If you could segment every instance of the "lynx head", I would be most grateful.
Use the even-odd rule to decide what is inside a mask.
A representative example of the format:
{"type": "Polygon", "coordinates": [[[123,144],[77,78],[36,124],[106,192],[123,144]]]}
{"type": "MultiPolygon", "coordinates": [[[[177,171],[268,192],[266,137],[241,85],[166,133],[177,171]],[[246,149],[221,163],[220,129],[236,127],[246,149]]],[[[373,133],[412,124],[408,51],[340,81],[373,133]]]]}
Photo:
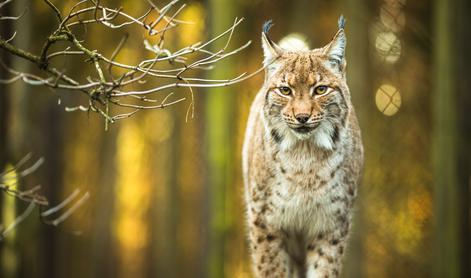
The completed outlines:
{"type": "Polygon", "coordinates": [[[317,147],[327,150],[333,150],[345,125],[350,108],[350,98],[345,75],[346,68],[345,53],[346,39],[344,31],[345,20],[340,16],[339,23],[339,29],[331,41],[325,47],[309,50],[296,50],[284,49],[277,45],[269,38],[268,33],[272,22],[265,23],[262,34],[262,44],[264,52],[265,82],[262,91],[265,95],[265,101],[263,114],[266,128],[276,142],[287,148],[301,141],[311,140],[317,147]]]}

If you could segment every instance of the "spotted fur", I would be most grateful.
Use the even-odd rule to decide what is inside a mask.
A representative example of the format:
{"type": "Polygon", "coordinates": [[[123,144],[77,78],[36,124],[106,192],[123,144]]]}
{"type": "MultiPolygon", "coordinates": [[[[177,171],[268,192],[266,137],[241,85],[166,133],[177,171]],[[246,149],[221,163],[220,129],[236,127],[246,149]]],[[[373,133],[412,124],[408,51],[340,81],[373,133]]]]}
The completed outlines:
{"type": "Polygon", "coordinates": [[[307,51],[295,51],[282,49],[269,39],[267,32],[272,23],[266,25],[262,34],[262,41],[265,57],[264,63],[266,67],[265,80],[251,107],[243,150],[243,168],[250,247],[256,277],[336,277],[340,275],[343,255],[345,251],[348,234],[351,227],[352,209],[363,164],[363,149],[357,120],[350,99],[350,93],[346,82],[344,53],[346,41],[343,28],[345,22],[342,18],[339,22],[339,30],[330,43],[324,47],[307,51]],[[319,86],[326,86],[329,90],[324,94],[315,94],[315,88],[319,86]],[[290,88],[288,96],[283,93],[288,90],[284,87],[290,88]]]}

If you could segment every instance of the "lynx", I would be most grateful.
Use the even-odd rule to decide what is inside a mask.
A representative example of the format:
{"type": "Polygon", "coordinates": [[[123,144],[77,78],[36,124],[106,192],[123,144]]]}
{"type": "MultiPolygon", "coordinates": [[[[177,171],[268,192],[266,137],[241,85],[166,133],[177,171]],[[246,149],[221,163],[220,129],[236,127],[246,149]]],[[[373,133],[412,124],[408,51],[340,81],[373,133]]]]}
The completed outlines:
{"type": "Polygon", "coordinates": [[[256,277],[339,277],[352,219],[353,206],[363,165],[363,150],[360,131],[350,97],[350,93],[346,81],[346,73],[344,20],[342,16],[339,20],[339,29],[330,43],[323,47],[311,50],[298,50],[282,49],[267,36],[272,22],[265,23],[262,34],[262,43],[264,54],[265,80],[252,105],[249,116],[243,150],[243,168],[250,248],[256,277]]]}

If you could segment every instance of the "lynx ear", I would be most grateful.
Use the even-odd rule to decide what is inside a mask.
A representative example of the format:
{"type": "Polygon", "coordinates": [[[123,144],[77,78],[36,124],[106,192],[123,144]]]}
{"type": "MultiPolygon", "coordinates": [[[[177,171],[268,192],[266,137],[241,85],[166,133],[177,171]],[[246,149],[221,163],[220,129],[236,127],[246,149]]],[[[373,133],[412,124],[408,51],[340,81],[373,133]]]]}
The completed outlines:
{"type": "Polygon", "coordinates": [[[262,45],[264,53],[264,59],[263,63],[265,67],[267,67],[277,58],[283,53],[283,50],[270,39],[268,35],[268,31],[269,31],[273,24],[271,20],[268,21],[263,24],[262,41],[262,45]]]}
{"type": "Polygon", "coordinates": [[[346,62],[345,59],[346,37],[344,32],[345,20],[343,16],[340,16],[338,23],[339,29],[338,31],[330,43],[324,47],[323,53],[327,55],[329,59],[330,64],[337,67],[342,71],[345,69],[346,62]]]}

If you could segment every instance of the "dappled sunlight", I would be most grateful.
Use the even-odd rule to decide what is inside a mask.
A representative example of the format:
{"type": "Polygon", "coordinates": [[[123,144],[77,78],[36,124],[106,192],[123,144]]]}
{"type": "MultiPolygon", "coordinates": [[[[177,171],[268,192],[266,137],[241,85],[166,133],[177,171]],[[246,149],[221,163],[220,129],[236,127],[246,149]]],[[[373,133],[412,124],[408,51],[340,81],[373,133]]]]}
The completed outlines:
{"type": "Polygon", "coordinates": [[[368,262],[367,267],[368,276],[373,277],[382,277],[387,275],[387,271],[383,266],[397,254],[404,256],[414,257],[416,253],[420,250],[425,233],[426,221],[430,219],[431,215],[431,204],[430,193],[423,189],[410,191],[408,199],[399,204],[384,201],[377,193],[373,196],[369,197],[366,217],[369,219],[369,232],[366,238],[365,247],[368,262]]]}
{"type": "Polygon", "coordinates": [[[421,229],[422,223],[416,221],[410,216],[410,211],[406,210],[399,210],[396,214],[393,220],[393,227],[395,227],[394,231],[396,235],[395,244],[397,249],[400,254],[405,255],[411,255],[415,254],[417,246],[422,237],[422,233],[421,229]]]}
{"type": "Polygon", "coordinates": [[[409,194],[407,201],[408,210],[414,220],[420,223],[431,218],[432,216],[432,200],[431,196],[430,191],[426,189],[422,186],[420,186],[409,194]]]}

